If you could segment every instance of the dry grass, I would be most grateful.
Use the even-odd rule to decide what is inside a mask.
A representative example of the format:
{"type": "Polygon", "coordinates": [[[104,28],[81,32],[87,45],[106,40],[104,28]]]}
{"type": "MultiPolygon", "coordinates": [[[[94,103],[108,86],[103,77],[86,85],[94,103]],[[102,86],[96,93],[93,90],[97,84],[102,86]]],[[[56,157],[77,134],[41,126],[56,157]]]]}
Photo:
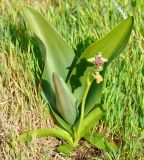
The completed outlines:
{"type": "Polygon", "coordinates": [[[61,0],[60,5],[49,0],[29,0],[14,1],[2,0],[0,3],[0,64],[0,160],[48,160],[46,159],[54,160],[70,160],[74,159],[78,160],[83,159],[89,160],[90,159],[130,159],[142,160],[144,156],[143,143],[144,135],[144,90],[144,81],[143,77],[144,73],[144,61],[143,63],[144,55],[144,39],[143,20],[136,17],[143,17],[142,8],[138,8],[138,11],[133,9],[129,1],[125,1],[122,5],[121,1],[118,1],[120,5],[125,9],[126,14],[134,14],[135,20],[134,34],[131,39],[127,48],[121,57],[112,64],[111,68],[107,72],[108,76],[106,77],[102,101],[107,108],[107,113],[105,121],[101,122],[97,128],[99,130],[106,133],[109,137],[117,140],[121,145],[120,153],[116,155],[95,149],[84,141],[80,141],[80,146],[69,157],[59,154],[55,151],[55,147],[64,142],[52,137],[44,138],[37,140],[33,138],[32,142],[24,143],[16,143],[16,136],[28,130],[36,128],[52,128],[54,124],[53,120],[49,114],[47,105],[42,98],[38,87],[38,83],[40,79],[41,72],[40,68],[41,64],[41,60],[39,50],[36,42],[29,28],[25,27],[24,22],[20,14],[21,8],[24,4],[31,4],[40,10],[49,20],[75,50],[78,55],[89,43],[90,43],[103,35],[122,19],[120,15],[115,8],[112,2],[107,2],[104,6],[101,1],[91,0],[91,4],[87,1],[68,1],[66,6],[61,0]],[[102,7],[105,12],[105,16],[103,18],[101,13],[102,7]]]}

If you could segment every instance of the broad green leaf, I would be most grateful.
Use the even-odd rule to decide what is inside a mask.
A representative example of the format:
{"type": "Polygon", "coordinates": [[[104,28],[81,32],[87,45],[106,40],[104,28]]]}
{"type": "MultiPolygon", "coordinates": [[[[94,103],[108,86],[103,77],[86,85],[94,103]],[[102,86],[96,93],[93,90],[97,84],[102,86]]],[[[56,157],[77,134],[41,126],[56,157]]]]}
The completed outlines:
{"type": "Polygon", "coordinates": [[[63,119],[54,111],[52,107],[50,107],[51,111],[52,111],[53,115],[59,124],[67,131],[71,134],[72,134],[72,130],[70,125],[63,119]]]}
{"type": "Polygon", "coordinates": [[[58,111],[66,122],[67,122],[71,125],[73,125],[76,119],[77,115],[77,109],[76,104],[77,106],[76,99],[69,89],[67,85],[63,79],[56,75],[56,73],[53,73],[53,80],[55,88],[56,102],[56,106],[58,111]]]}
{"type": "Polygon", "coordinates": [[[45,96],[48,100],[50,104],[53,108],[55,106],[54,93],[54,89],[52,77],[52,73],[55,72],[59,75],[60,75],[65,81],[69,70],[68,69],[72,63],[73,59],[75,55],[74,52],[63,39],[48,22],[43,16],[30,6],[24,6],[23,9],[23,14],[27,21],[29,22],[30,26],[33,30],[36,35],[43,43],[45,47],[46,51],[46,55],[43,55],[44,62],[45,64],[43,73],[42,78],[42,88],[45,96]]]}
{"type": "MultiPolygon", "coordinates": [[[[94,108],[91,112],[89,112],[85,118],[84,118],[82,127],[81,127],[80,131],[77,136],[79,140],[81,137],[84,137],[86,133],[92,129],[93,126],[94,128],[94,126],[100,119],[103,115],[104,114],[102,110],[101,111],[100,107],[96,107],[98,108],[94,108]]],[[[74,127],[74,131],[77,132],[78,124],[79,124],[79,120],[78,120],[74,127]]]]}
{"type": "Polygon", "coordinates": [[[31,140],[34,135],[36,138],[40,138],[48,136],[51,136],[59,138],[65,140],[70,144],[73,144],[73,140],[69,133],[62,129],[58,127],[51,129],[46,128],[40,129],[29,131],[19,136],[18,137],[18,141],[27,141],[31,140]]]}
{"type": "MultiPolygon", "coordinates": [[[[91,58],[100,53],[101,51],[102,56],[107,59],[108,59],[108,64],[107,62],[104,71],[111,62],[113,60],[123,51],[126,46],[130,36],[132,30],[133,22],[133,17],[131,17],[122,21],[120,24],[104,37],[98,41],[89,46],[81,55],[77,63],[72,71],[69,81],[71,87],[74,93],[75,97],[79,98],[78,102],[80,103],[81,100],[83,96],[87,86],[86,83],[86,75],[89,69],[90,70],[91,70],[93,66],[88,64],[87,59],[91,58]]],[[[99,100],[102,89],[103,83],[97,84],[94,80],[90,88],[89,93],[87,97],[85,109],[85,113],[87,113],[94,107],[96,103],[99,103],[99,100]]],[[[102,74],[104,75],[105,70],[102,74]]]]}
{"type": "Polygon", "coordinates": [[[68,144],[64,145],[61,145],[57,147],[57,151],[66,155],[68,155],[73,151],[74,147],[68,144]]]}
{"type": "Polygon", "coordinates": [[[88,141],[93,145],[100,149],[107,150],[111,150],[116,152],[117,150],[118,152],[118,148],[117,145],[113,142],[109,142],[105,136],[106,135],[104,135],[101,133],[92,133],[88,132],[85,136],[84,138],[88,141]]]}

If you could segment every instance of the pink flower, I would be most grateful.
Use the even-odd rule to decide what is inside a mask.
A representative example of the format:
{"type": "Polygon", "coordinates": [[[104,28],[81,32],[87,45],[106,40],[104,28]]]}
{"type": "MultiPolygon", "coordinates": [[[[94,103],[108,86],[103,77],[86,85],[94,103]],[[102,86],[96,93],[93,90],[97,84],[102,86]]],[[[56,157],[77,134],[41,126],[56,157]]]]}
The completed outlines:
{"type": "Polygon", "coordinates": [[[99,55],[95,56],[95,58],[94,63],[97,68],[103,68],[105,62],[107,62],[107,60],[106,59],[101,56],[103,55],[99,55]]]}
{"type": "Polygon", "coordinates": [[[105,64],[104,63],[102,59],[102,57],[103,56],[99,55],[95,57],[94,63],[97,67],[101,67],[105,64]]]}

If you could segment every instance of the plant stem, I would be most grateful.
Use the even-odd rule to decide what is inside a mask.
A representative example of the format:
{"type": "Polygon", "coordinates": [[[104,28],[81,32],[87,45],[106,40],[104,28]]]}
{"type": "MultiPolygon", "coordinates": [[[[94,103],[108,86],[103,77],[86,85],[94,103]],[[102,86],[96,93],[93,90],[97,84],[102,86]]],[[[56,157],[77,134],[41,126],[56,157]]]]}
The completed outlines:
{"type": "Polygon", "coordinates": [[[75,145],[76,147],[80,139],[80,135],[82,124],[83,126],[84,114],[84,110],[85,106],[86,98],[88,94],[88,92],[93,81],[93,77],[91,80],[90,77],[88,77],[87,82],[87,87],[83,97],[81,108],[81,113],[80,120],[77,131],[75,135],[74,147],[75,145]]]}
{"type": "Polygon", "coordinates": [[[81,110],[81,114],[79,126],[81,126],[82,122],[83,124],[84,115],[84,111],[86,99],[89,89],[91,85],[92,81],[91,82],[88,78],[87,83],[87,87],[85,92],[84,95],[82,102],[81,110]]]}

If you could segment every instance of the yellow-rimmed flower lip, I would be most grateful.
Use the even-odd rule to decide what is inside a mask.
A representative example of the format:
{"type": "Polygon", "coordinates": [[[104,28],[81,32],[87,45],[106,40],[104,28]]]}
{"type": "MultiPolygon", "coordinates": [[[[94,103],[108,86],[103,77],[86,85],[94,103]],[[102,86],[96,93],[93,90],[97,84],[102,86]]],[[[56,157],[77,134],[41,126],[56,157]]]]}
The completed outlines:
{"type": "Polygon", "coordinates": [[[103,81],[103,77],[101,76],[99,72],[92,72],[92,75],[95,80],[96,80],[97,84],[101,83],[103,81]]]}

